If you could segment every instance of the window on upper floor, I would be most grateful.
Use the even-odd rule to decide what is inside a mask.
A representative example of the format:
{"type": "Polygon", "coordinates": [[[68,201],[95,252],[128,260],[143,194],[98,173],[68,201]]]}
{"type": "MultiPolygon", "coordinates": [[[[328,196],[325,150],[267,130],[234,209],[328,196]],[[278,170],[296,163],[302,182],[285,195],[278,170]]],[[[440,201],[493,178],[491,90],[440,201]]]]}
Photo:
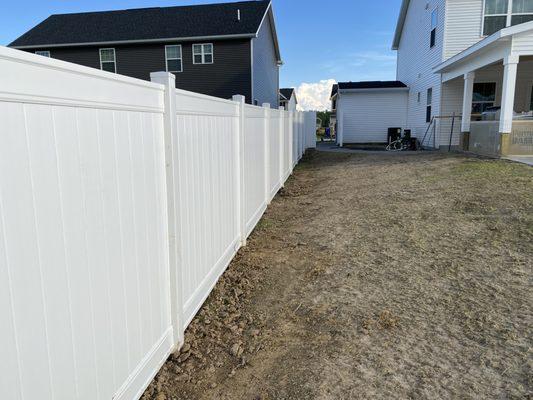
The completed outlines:
{"type": "Polygon", "coordinates": [[[430,48],[434,47],[436,43],[436,37],[438,22],[438,10],[437,8],[432,12],[431,17],[431,22],[430,43],[430,48]]]}
{"type": "Polygon", "coordinates": [[[533,21],[533,0],[513,0],[513,6],[511,20],[511,25],[516,25],[527,22],[533,21]]]}
{"type": "Polygon", "coordinates": [[[427,89],[427,96],[426,115],[426,122],[429,123],[431,122],[432,118],[432,99],[433,93],[432,88],[428,88],[430,89],[427,89]]]}
{"type": "Polygon", "coordinates": [[[166,45],[165,48],[166,68],[167,72],[182,72],[182,45],[166,45]]]}
{"type": "Polygon", "coordinates": [[[116,62],[115,49],[113,48],[105,48],[99,50],[100,56],[100,60],[101,70],[116,73],[116,62]]]}
{"type": "Polygon", "coordinates": [[[483,33],[484,36],[488,36],[506,27],[512,26],[531,21],[533,20],[533,0],[484,0],[484,10],[483,33]]]}
{"type": "Polygon", "coordinates": [[[421,92],[418,92],[417,95],[417,102],[420,103],[421,101],[421,92]]]}
{"type": "Polygon", "coordinates": [[[213,44],[193,44],[193,64],[213,64],[214,60],[213,53],[213,44]]]}
{"type": "Polygon", "coordinates": [[[481,82],[479,83],[474,83],[473,95],[472,110],[472,114],[481,114],[486,111],[488,107],[493,107],[495,102],[496,96],[496,82],[481,82]]]}
{"type": "Polygon", "coordinates": [[[336,110],[336,106],[337,102],[335,98],[333,101],[332,99],[332,110],[336,110]]]}
{"type": "Polygon", "coordinates": [[[51,57],[50,52],[51,51],[35,51],[35,54],[38,55],[50,58],[51,57]]]}

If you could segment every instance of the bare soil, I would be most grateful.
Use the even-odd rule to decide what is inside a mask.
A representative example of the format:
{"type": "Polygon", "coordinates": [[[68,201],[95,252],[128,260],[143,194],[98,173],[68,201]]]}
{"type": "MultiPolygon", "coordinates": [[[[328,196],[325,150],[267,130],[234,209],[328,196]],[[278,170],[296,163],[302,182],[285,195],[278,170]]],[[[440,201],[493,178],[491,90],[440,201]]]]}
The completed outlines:
{"type": "Polygon", "coordinates": [[[143,400],[206,399],[473,399],[533,399],[533,168],[509,162],[442,154],[347,154],[314,152],[308,155],[270,207],[246,247],[241,250],[186,333],[186,341],[181,353],[171,357],[143,396],[143,400]]]}

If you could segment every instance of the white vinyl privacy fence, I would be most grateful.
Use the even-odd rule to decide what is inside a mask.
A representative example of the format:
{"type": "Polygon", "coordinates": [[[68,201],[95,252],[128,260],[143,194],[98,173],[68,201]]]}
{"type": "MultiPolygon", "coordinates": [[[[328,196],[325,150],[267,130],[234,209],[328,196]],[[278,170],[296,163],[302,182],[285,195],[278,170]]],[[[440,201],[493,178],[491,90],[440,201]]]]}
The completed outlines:
{"type": "Polygon", "coordinates": [[[315,113],[289,112],[244,104],[244,98],[236,95],[232,102],[175,89],[174,75],[155,72],[150,83],[0,47],[0,316],[3,322],[0,331],[0,399],[83,400],[138,399],[169,354],[183,343],[183,333],[234,256],[246,239],[307,148],[315,146],[315,113]]]}

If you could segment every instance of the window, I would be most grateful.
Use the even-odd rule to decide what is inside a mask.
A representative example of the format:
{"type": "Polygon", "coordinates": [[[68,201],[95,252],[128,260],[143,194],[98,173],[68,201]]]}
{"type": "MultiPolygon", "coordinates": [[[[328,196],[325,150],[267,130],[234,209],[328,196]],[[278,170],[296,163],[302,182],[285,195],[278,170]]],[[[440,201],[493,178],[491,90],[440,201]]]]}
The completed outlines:
{"type": "Polygon", "coordinates": [[[436,43],[436,34],[438,22],[438,9],[434,9],[431,15],[431,23],[430,44],[430,48],[434,47],[436,43]]]}
{"type": "Polygon", "coordinates": [[[104,49],[100,49],[100,60],[101,70],[116,73],[116,64],[115,49],[113,48],[108,48],[104,49]]]}
{"type": "Polygon", "coordinates": [[[426,116],[426,121],[427,123],[431,122],[432,116],[432,88],[429,88],[427,91],[427,97],[426,116]]]}
{"type": "Polygon", "coordinates": [[[533,0],[485,0],[484,13],[484,22],[483,35],[488,36],[506,27],[528,22],[533,20],[533,0]]]}
{"type": "Polygon", "coordinates": [[[332,99],[332,110],[336,110],[336,104],[337,102],[335,98],[333,101],[332,99]]]}
{"type": "Polygon", "coordinates": [[[417,102],[420,103],[421,101],[421,92],[418,92],[417,95],[417,102]]]}
{"type": "Polygon", "coordinates": [[[474,83],[473,98],[472,110],[472,114],[480,114],[486,111],[488,107],[493,107],[496,97],[496,82],[488,82],[486,83],[474,83]]]}
{"type": "Polygon", "coordinates": [[[50,58],[50,51],[35,51],[35,54],[38,55],[50,58]]]}
{"type": "Polygon", "coordinates": [[[533,20],[533,1],[529,0],[513,0],[513,5],[511,21],[511,25],[516,25],[528,22],[533,20]]]}
{"type": "Polygon", "coordinates": [[[167,72],[182,72],[183,68],[182,63],[182,45],[165,45],[166,68],[167,72]]]}
{"type": "Polygon", "coordinates": [[[214,62],[213,53],[213,44],[193,44],[193,64],[211,64],[214,62]]]}
{"type": "Polygon", "coordinates": [[[533,111],[533,85],[531,89],[530,104],[530,111],[533,111]]]}

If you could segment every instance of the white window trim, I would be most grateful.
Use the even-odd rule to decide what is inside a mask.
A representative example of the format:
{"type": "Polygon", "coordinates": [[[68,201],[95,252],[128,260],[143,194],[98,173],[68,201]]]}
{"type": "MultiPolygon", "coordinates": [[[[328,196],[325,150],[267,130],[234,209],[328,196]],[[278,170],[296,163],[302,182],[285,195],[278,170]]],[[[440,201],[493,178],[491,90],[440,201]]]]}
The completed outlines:
{"type": "MultiPolygon", "coordinates": [[[[114,69],[114,73],[117,73],[116,51],[116,49],[114,48],[100,48],[99,51],[100,65],[100,69],[103,70],[102,51],[103,50],[113,50],[113,59],[114,69]]],[[[105,61],[108,63],[110,63],[110,61],[105,61]]]]}
{"type": "Polygon", "coordinates": [[[192,46],[192,60],[194,65],[200,65],[207,64],[205,65],[214,64],[214,47],[213,43],[194,43],[192,46]],[[211,49],[212,49],[211,55],[212,61],[208,63],[205,60],[204,45],[211,45],[211,49]],[[194,46],[201,46],[201,52],[202,62],[200,63],[196,63],[195,60],[194,46]]]}
{"type": "Polygon", "coordinates": [[[165,45],[165,57],[166,71],[169,72],[175,72],[179,73],[183,72],[183,58],[182,45],[165,45]],[[168,55],[167,51],[168,47],[179,47],[180,51],[180,58],[169,58],[168,55]],[[180,70],[176,71],[170,71],[168,65],[168,61],[170,60],[179,60],[180,62],[180,70]]]}
{"type": "Polygon", "coordinates": [[[507,14],[493,14],[487,15],[485,9],[486,11],[486,0],[483,0],[482,9],[482,19],[480,36],[485,37],[489,36],[484,34],[485,20],[486,17],[507,17],[506,23],[506,27],[510,27],[512,23],[512,17],[514,16],[529,15],[533,15],[533,12],[527,13],[513,13],[513,0],[508,0],[508,9],[507,14]]]}
{"type": "Polygon", "coordinates": [[[51,58],[51,56],[50,51],[44,50],[38,50],[40,51],[35,51],[35,54],[38,55],[46,57],[51,58]]]}
{"type": "Polygon", "coordinates": [[[437,35],[439,23],[439,14],[438,7],[436,7],[431,11],[430,18],[430,38],[433,31],[434,29],[435,31],[435,43],[431,46],[430,44],[430,49],[432,49],[436,47],[437,43],[437,35]],[[434,28],[433,26],[433,16],[436,12],[436,24],[434,28]]]}

